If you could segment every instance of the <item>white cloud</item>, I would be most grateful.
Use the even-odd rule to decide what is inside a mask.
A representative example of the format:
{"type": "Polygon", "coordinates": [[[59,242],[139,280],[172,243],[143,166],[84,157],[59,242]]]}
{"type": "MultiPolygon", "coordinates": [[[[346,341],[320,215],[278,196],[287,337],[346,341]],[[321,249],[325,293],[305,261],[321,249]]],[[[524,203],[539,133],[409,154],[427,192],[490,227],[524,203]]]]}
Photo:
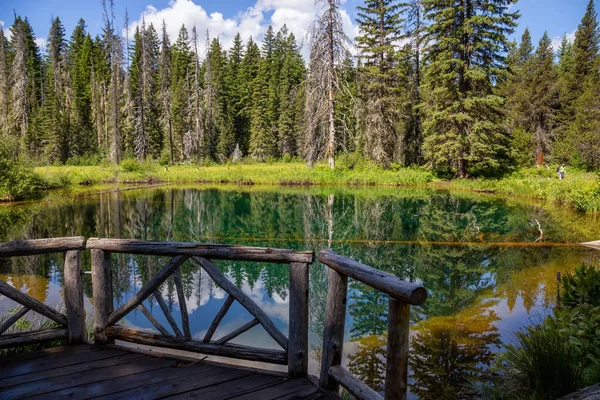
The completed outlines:
{"type": "MultiPolygon", "coordinates": [[[[562,42],[563,36],[557,36],[552,39],[552,47],[555,52],[559,49],[562,42]]],[[[573,43],[575,38],[575,31],[568,33],[565,34],[567,38],[567,40],[571,43],[573,43]]]]}
{"type": "MultiPolygon", "coordinates": [[[[245,43],[251,36],[258,41],[261,41],[268,26],[272,25],[277,32],[285,23],[290,32],[294,34],[299,45],[304,43],[303,54],[307,56],[307,34],[311,24],[321,11],[321,6],[315,5],[314,0],[256,0],[255,5],[240,12],[232,18],[226,18],[220,13],[208,14],[201,5],[195,3],[191,0],[171,0],[168,7],[161,9],[149,6],[132,25],[133,30],[145,20],[146,24],[152,23],[157,30],[161,29],[162,21],[165,20],[171,43],[176,40],[180,26],[185,25],[190,31],[195,24],[199,37],[199,51],[203,54],[205,50],[205,33],[208,28],[211,38],[218,37],[223,45],[227,49],[231,47],[234,36],[239,32],[245,43]],[[269,13],[271,18],[266,18],[269,13]]],[[[356,36],[358,30],[352,21],[348,13],[343,8],[341,12],[347,35],[352,39],[356,36]]]]}
{"type": "Polygon", "coordinates": [[[47,38],[41,37],[37,37],[35,40],[35,42],[38,46],[39,47],[41,52],[45,52],[47,44],[47,38]]]}

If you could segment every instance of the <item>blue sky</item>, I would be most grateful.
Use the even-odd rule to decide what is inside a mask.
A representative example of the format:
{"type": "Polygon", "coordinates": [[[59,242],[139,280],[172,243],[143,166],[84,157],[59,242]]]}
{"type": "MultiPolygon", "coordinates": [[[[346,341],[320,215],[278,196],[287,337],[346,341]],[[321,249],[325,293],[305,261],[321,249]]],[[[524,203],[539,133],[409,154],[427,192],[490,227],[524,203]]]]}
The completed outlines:
{"type": "MultiPolygon", "coordinates": [[[[171,38],[175,36],[182,23],[189,25],[196,24],[202,34],[208,27],[212,36],[219,35],[227,46],[234,34],[239,30],[246,39],[251,36],[260,38],[267,25],[272,24],[277,28],[285,22],[301,41],[316,10],[313,4],[315,0],[192,0],[172,0],[115,0],[117,21],[122,24],[126,7],[134,24],[141,20],[142,13],[146,12],[145,20],[158,24],[166,18],[171,38]],[[217,12],[223,15],[210,15],[217,12]],[[148,11],[148,6],[154,7],[148,11]]],[[[28,17],[37,36],[42,39],[46,37],[49,29],[50,19],[54,16],[60,16],[69,36],[80,17],[84,18],[92,35],[99,33],[102,25],[102,14],[100,0],[1,0],[0,21],[4,22],[5,29],[11,25],[13,20],[13,10],[18,14],[28,17]]],[[[521,0],[514,6],[522,15],[514,37],[519,38],[526,25],[529,27],[535,42],[540,38],[545,30],[556,40],[564,34],[572,34],[577,27],[585,10],[588,0],[521,0]]],[[[347,0],[343,6],[347,14],[347,25],[354,21],[356,5],[362,4],[362,0],[347,0]]],[[[352,37],[356,31],[356,26],[347,26],[347,33],[352,37]]]]}

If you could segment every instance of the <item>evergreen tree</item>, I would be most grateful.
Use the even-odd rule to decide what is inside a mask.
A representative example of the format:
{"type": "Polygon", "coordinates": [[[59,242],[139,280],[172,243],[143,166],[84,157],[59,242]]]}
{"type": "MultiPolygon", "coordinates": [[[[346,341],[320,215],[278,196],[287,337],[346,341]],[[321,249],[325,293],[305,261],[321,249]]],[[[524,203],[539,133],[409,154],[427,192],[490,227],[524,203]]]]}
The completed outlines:
{"type": "Polygon", "coordinates": [[[0,133],[7,135],[9,134],[10,121],[9,114],[9,66],[8,61],[9,51],[8,42],[4,34],[4,30],[0,28],[0,128],[0,133]]]}
{"type": "Polygon", "coordinates": [[[436,0],[424,0],[425,17],[431,21],[428,31],[430,40],[425,50],[427,59],[425,74],[426,97],[423,106],[427,119],[424,124],[425,136],[424,150],[430,166],[435,169],[448,171],[459,177],[465,177],[476,172],[491,172],[507,166],[508,160],[508,135],[503,126],[502,111],[503,99],[494,93],[493,83],[505,74],[504,52],[509,48],[506,35],[513,31],[518,14],[509,12],[509,6],[517,0],[454,0],[441,3],[436,0]]]}
{"type": "MultiPolygon", "coordinates": [[[[191,95],[190,90],[189,73],[193,66],[189,35],[185,25],[181,26],[177,39],[171,50],[171,57],[172,61],[171,70],[171,90],[172,94],[171,113],[173,124],[174,150],[177,160],[185,160],[184,151],[184,136],[192,129],[189,118],[188,107],[191,95]]],[[[193,155],[194,150],[190,151],[193,155]]]]}
{"type": "Polygon", "coordinates": [[[173,134],[171,112],[171,62],[169,38],[166,29],[166,24],[163,19],[162,32],[162,40],[159,64],[160,88],[159,100],[163,130],[168,137],[168,146],[169,162],[171,166],[175,163],[174,162],[173,134]]]}
{"type": "Polygon", "coordinates": [[[234,38],[232,47],[229,52],[224,74],[224,94],[226,114],[226,119],[231,130],[230,134],[220,142],[221,147],[220,153],[223,158],[229,158],[232,142],[234,147],[243,142],[244,119],[242,113],[243,103],[242,105],[243,86],[243,82],[241,74],[244,55],[243,43],[239,32],[234,38]]]}
{"type": "Polygon", "coordinates": [[[53,19],[48,38],[48,55],[45,84],[43,109],[46,135],[44,135],[45,142],[48,144],[49,157],[50,161],[59,161],[64,163],[69,156],[69,135],[67,101],[66,90],[67,79],[66,66],[66,45],[64,28],[59,18],[53,19]]]}
{"type": "Polygon", "coordinates": [[[214,160],[221,158],[222,161],[230,156],[234,149],[235,145],[231,133],[225,124],[224,115],[223,84],[223,71],[225,62],[220,41],[215,37],[211,42],[207,36],[208,53],[204,63],[205,76],[204,74],[205,98],[205,116],[204,127],[206,134],[202,146],[204,157],[214,160]],[[223,158],[219,157],[219,149],[223,158]]]}
{"type": "Polygon", "coordinates": [[[72,154],[80,156],[90,154],[95,147],[91,110],[91,78],[92,56],[93,49],[91,37],[86,32],[85,20],[81,19],[72,33],[68,51],[69,67],[69,88],[72,96],[71,113],[70,117],[71,123],[70,146],[72,154]]]}
{"type": "Polygon", "coordinates": [[[11,40],[14,54],[12,62],[10,77],[11,77],[11,95],[10,99],[11,111],[11,133],[20,139],[24,138],[28,130],[31,108],[30,100],[28,94],[29,83],[33,78],[29,72],[27,65],[30,50],[27,44],[26,31],[23,22],[18,16],[11,28],[11,40]]]}
{"type": "Polygon", "coordinates": [[[306,72],[303,60],[293,34],[289,34],[282,47],[282,65],[280,71],[279,85],[278,126],[277,130],[279,139],[279,154],[287,154],[294,157],[297,153],[298,147],[298,134],[301,130],[302,120],[301,106],[302,100],[298,94],[302,94],[301,87],[306,72]]]}
{"type": "Polygon", "coordinates": [[[253,98],[258,74],[261,63],[261,57],[260,50],[251,37],[247,44],[241,67],[241,98],[240,123],[241,127],[240,140],[240,147],[243,154],[248,154],[250,147],[250,128],[252,116],[252,111],[254,107],[255,103],[253,98]]]}
{"type": "Polygon", "coordinates": [[[397,60],[397,43],[401,37],[401,31],[404,21],[400,13],[400,6],[395,0],[365,0],[365,6],[358,7],[357,20],[361,34],[356,39],[362,63],[360,71],[361,77],[365,82],[364,90],[366,113],[368,119],[365,123],[366,146],[365,151],[368,156],[378,163],[388,167],[392,161],[398,160],[397,145],[399,140],[397,130],[399,121],[397,113],[399,100],[397,94],[397,76],[395,67],[397,60]]]}
{"type": "Polygon", "coordinates": [[[270,125],[269,119],[264,117],[268,113],[269,105],[269,98],[268,94],[269,86],[269,73],[270,65],[267,58],[261,59],[257,77],[255,79],[254,85],[253,100],[254,104],[251,113],[250,138],[250,153],[256,160],[263,161],[270,157],[275,157],[277,150],[277,143],[270,125]]]}
{"type": "Polygon", "coordinates": [[[405,98],[403,108],[405,112],[405,128],[403,134],[402,150],[404,164],[408,166],[422,163],[422,144],[423,140],[422,127],[422,120],[420,107],[421,101],[421,90],[422,70],[421,55],[425,32],[425,25],[422,14],[423,9],[422,0],[410,0],[399,4],[406,16],[405,26],[406,30],[404,39],[410,41],[400,54],[398,65],[399,69],[400,80],[404,79],[404,84],[400,83],[400,88],[404,87],[408,89],[401,94],[401,98],[405,98]]]}

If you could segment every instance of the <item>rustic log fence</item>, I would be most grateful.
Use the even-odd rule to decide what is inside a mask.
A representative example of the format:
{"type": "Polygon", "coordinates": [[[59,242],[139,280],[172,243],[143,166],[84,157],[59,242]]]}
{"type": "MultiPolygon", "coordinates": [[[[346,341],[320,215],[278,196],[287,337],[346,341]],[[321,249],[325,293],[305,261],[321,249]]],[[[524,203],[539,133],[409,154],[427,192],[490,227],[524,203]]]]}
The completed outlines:
{"type": "Polygon", "coordinates": [[[338,392],[340,384],[358,399],[382,399],[380,395],[363,383],[342,366],[342,357],[348,286],[348,277],[352,278],[389,295],[388,319],[387,356],[385,387],[385,399],[403,400],[407,398],[410,309],[411,305],[418,306],[423,304],[428,296],[424,287],[403,280],[391,274],[377,270],[329,250],[322,250],[318,256],[319,261],[328,266],[328,289],[319,385],[324,389],[338,392]]]}
{"type": "Polygon", "coordinates": [[[81,267],[81,251],[85,249],[85,239],[80,237],[28,240],[0,243],[0,258],[28,256],[55,253],[64,253],[64,304],[66,311],[66,315],[27,295],[0,279],[0,294],[12,300],[21,305],[20,309],[0,325],[0,348],[6,348],[27,345],[56,340],[66,340],[70,344],[84,343],[86,339],[85,314],[83,299],[82,272],[81,267]],[[31,311],[35,312],[57,323],[61,327],[39,330],[39,331],[10,334],[3,334],[13,325],[31,311]]]}
{"type": "MultiPolygon", "coordinates": [[[[70,344],[84,343],[86,339],[85,316],[82,281],[81,250],[91,249],[94,320],[94,340],[97,345],[111,344],[116,340],[146,345],[288,366],[288,376],[293,377],[306,376],[308,371],[308,311],[309,267],[314,261],[314,252],[240,246],[93,238],[86,241],[81,237],[31,240],[0,243],[0,258],[55,253],[64,253],[64,299],[66,316],[0,280],[0,293],[23,306],[0,325],[0,348],[4,348],[57,340],[66,340],[70,344]],[[289,335],[285,336],[262,309],[247,295],[228,279],[211,260],[228,260],[287,264],[289,268],[289,335]],[[194,339],[191,333],[180,270],[181,266],[188,260],[200,266],[228,295],[202,339],[194,339]],[[112,253],[119,253],[166,257],[172,258],[125,303],[114,309],[112,277],[112,253]],[[213,337],[219,325],[235,300],[254,317],[251,321],[214,341],[213,337]],[[6,331],[30,311],[34,311],[56,322],[60,327],[40,331],[5,335],[6,331]],[[265,349],[230,343],[235,337],[260,324],[282,349],[265,349]],[[172,275],[178,298],[182,322],[179,327],[159,288],[172,275]],[[117,324],[129,313],[138,308],[160,334],[128,328],[117,324]],[[152,295],[165,315],[170,330],[161,324],[143,304],[152,295]]],[[[341,385],[358,399],[381,399],[380,395],[356,378],[342,366],[342,357],[349,277],[389,295],[387,354],[385,389],[385,399],[406,399],[407,387],[410,306],[422,305],[428,296],[425,288],[392,275],[372,268],[329,250],[322,250],[317,258],[329,268],[327,301],[319,386],[336,393],[341,385]]]]}
{"type": "Polygon", "coordinates": [[[308,366],[308,304],[309,266],[314,260],[314,252],[226,245],[217,245],[114,239],[99,239],[93,238],[88,240],[87,247],[92,253],[92,275],[94,306],[94,335],[96,344],[108,344],[116,339],[139,344],[198,352],[204,354],[287,365],[289,376],[296,377],[306,375],[308,366]],[[289,338],[285,336],[259,306],[227,278],[211,260],[229,260],[288,264],[290,272],[289,338]],[[228,295],[222,307],[216,315],[205,336],[200,340],[192,338],[190,329],[179,268],[188,259],[200,266],[228,295]],[[139,290],[134,296],[114,311],[113,306],[111,253],[118,253],[172,257],[170,261],[144,285],[139,290]],[[215,341],[213,336],[219,324],[235,300],[255,318],[251,321],[215,341]],[[233,339],[257,325],[261,325],[282,350],[258,348],[228,343],[233,339]],[[160,292],[160,287],[171,275],[173,277],[180,307],[182,326],[178,326],[160,292]],[[158,330],[160,334],[131,329],[116,324],[135,308],[139,309],[158,330]],[[171,328],[172,333],[155,319],[142,303],[152,295],[156,299],[171,328]]]}

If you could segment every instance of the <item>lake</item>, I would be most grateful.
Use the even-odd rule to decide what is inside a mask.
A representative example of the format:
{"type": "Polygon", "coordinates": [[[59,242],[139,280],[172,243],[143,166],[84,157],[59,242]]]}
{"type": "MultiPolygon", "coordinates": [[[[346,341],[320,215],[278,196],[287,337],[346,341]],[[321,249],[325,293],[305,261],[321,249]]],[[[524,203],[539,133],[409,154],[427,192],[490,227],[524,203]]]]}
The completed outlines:
{"type": "MultiPolygon", "coordinates": [[[[39,202],[0,207],[0,240],[69,236],[128,238],[250,245],[318,251],[326,247],[407,280],[423,283],[430,295],[424,306],[412,308],[410,390],[414,398],[475,398],[479,385],[491,378],[495,353],[523,327],[538,322],[553,309],[558,293],[557,273],[565,274],[580,264],[599,258],[600,252],[567,244],[600,239],[594,236],[598,220],[551,205],[479,194],[410,188],[360,188],[318,187],[310,188],[207,186],[160,187],[95,194],[64,193],[39,202]]],[[[384,380],[387,321],[387,297],[351,280],[345,334],[344,355],[347,368],[375,389],[380,389],[384,380]]],[[[222,261],[216,264],[273,319],[285,334],[288,328],[288,270],[285,265],[222,261]]],[[[62,279],[61,257],[53,255],[0,260],[0,278],[47,304],[59,305],[62,279]]],[[[192,335],[202,338],[227,295],[199,268],[188,261],[181,268],[192,335]]],[[[167,262],[165,258],[113,254],[115,302],[120,305],[167,262]]],[[[316,262],[310,271],[310,373],[318,373],[327,288],[325,268],[316,262]]],[[[240,305],[235,302],[213,337],[217,338],[253,319],[240,305]]],[[[232,342],[270,348],[278,346],[258,325],[232,342]]],[[[154,329],[145,316],[135,310],[126,317],[125,325],[145,329],[154,329]]],[[[178,299],[171,279],[161,289],[178,319],[178,299]]],[[[156,301],[148,300],[146,305],[163,325],[169,326],[156,301]]],[[[0,316],[5,314],[16,305],[0,295],[0,316]]],[[[91,299],[91,277],[84,278],[86,296],[91,299]]],[[[90,254],[85,252],[82,258],[84,268],[90,270],[90,254]]]]}

